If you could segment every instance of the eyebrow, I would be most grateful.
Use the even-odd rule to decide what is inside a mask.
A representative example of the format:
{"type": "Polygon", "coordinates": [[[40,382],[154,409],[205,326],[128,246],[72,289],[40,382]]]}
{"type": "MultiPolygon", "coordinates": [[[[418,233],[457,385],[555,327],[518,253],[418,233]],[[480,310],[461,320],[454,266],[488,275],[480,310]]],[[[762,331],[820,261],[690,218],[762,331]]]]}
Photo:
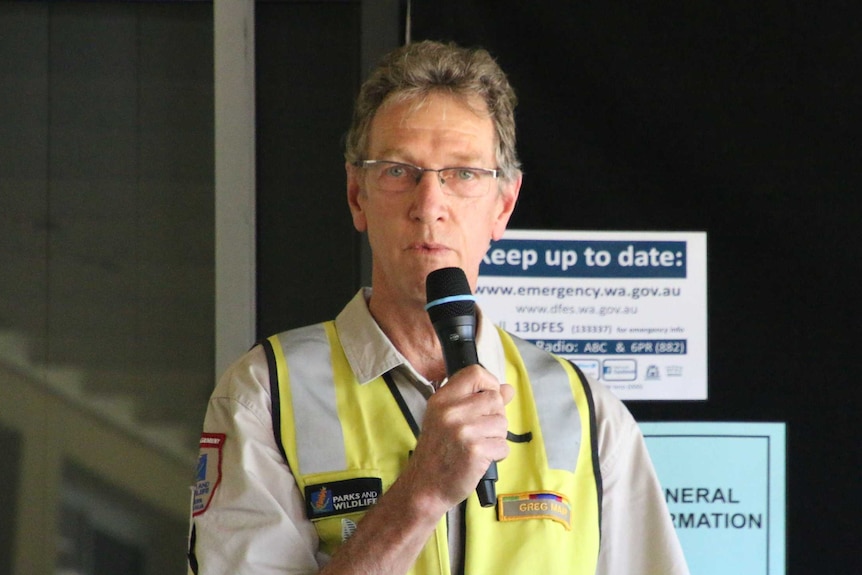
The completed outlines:
{"type": "MultiPolygon", "coordinates": [[[[391,148],[383,151],[374,158],[369,158],[408,164],[418,167],[427,167],[425,166],[420,166],[416,161],[405,159],[411,157],[405,150],[398,148],[391,148]]],[[[482,162],[478,156],[473,154],[458,154],[452,162],[446,162],[446,165],[441,167],[478,167],[482,162]]]]}

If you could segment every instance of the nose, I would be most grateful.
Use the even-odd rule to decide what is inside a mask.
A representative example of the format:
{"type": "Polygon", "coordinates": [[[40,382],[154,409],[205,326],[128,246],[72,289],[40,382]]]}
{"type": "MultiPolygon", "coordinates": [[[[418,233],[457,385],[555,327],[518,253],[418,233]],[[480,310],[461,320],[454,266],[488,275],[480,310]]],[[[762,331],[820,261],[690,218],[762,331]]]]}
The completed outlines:
{"type": "Polygon", "coordinates": [[[410,210],[410,218],[426,224],[446,218],[448,197],[443,188],[443,182],[439,172],[427,171],[422,173],[412,194],[412,200],[410,210]]]}

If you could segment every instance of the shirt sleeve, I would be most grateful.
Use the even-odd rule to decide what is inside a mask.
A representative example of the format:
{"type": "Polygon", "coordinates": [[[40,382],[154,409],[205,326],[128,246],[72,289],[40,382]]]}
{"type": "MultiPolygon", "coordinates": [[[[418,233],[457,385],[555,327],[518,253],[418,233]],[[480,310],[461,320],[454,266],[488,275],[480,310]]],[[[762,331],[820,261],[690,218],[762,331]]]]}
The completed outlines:
{"type": "Polygon", "coordinates": [[[268,369],[262,349],[257,346],[227,370],[211,396],[204,421],[204,433],[210,436],[224,436],[221,452],[217,454],[210,452],[207,457],[219,456],[217,482],[210,477],[209,485],[215,485],[203,511],[192,511],[191,522],[193,547],[190,551],[190,565],[196,564],[198,575],[272,575],[317,573],[326,558],[317,554],[318,542],[315,530],[305,516],[303,500],[295,481],[276,444],[272,424],[268,369]]]}
{"type": "Polygon", "coordinates": [[[603,487],[601,545],[596,575],[689,575],[689,571],[643,437],[634,419],[622,402],[600,383],[590,382],[596,408],[600,465],[603,487]]]}

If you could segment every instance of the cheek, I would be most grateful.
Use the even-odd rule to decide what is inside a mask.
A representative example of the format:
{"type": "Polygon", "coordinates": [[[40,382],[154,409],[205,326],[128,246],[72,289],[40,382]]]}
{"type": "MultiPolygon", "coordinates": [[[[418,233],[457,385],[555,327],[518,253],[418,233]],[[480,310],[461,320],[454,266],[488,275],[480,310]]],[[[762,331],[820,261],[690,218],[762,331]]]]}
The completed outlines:
{"type": "Polygon", "coordinates": [[[391,206],[381,205],[378,203],[370,202],[366,200],[363,211],[363,218],[365,223],[368,240],[372,247],[376,247],[380,249],[384,248],[387,243],[398,243],[388,241],[394,239],[398,236],[399,223],[391,212],[391,206]]]}
{"type": "Polygon", "coordinates": [[[496,226],[496,220],[486,209],[474,214],[475,217],[465,219],[460,226],[463,236],[463,240],[473,252],[484,254],[488,247],[490,242],[494,238],[496,226]]]}

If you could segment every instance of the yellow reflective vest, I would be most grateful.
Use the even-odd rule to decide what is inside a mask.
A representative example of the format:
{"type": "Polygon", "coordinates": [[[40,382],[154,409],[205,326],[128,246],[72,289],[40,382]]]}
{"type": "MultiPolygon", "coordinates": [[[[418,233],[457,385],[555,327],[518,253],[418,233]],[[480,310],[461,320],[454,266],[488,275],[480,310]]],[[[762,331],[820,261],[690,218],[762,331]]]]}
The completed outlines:
{"type": "MultiPolygon", "coordinates": [[[[466,574],[552,575],[594,574],[600,545],[601,490],[594,409],[589,387],[575,366],[499,329],[506,358],[506,381],[516,389],[514,399],[508,406],[510,456],[498,463],[497,502],[494,508],[481,508],[475,493],[466,501],[464,566],[466,574]]],[[[357,382],[341,347],[333,321],[274,335],[264,342],[270,370],[273,420],[276,440],[305,498],[306,512],[319,534],[321,551],[331,555],[351,535],[361,517],[394,482],[404,468],[417,440],[391,381],[384,376],[362,385],[357,382]]],[[[444,517],[420,554],[410,573],[415,575],[450,574],[450,561],[444,517]]]]}

